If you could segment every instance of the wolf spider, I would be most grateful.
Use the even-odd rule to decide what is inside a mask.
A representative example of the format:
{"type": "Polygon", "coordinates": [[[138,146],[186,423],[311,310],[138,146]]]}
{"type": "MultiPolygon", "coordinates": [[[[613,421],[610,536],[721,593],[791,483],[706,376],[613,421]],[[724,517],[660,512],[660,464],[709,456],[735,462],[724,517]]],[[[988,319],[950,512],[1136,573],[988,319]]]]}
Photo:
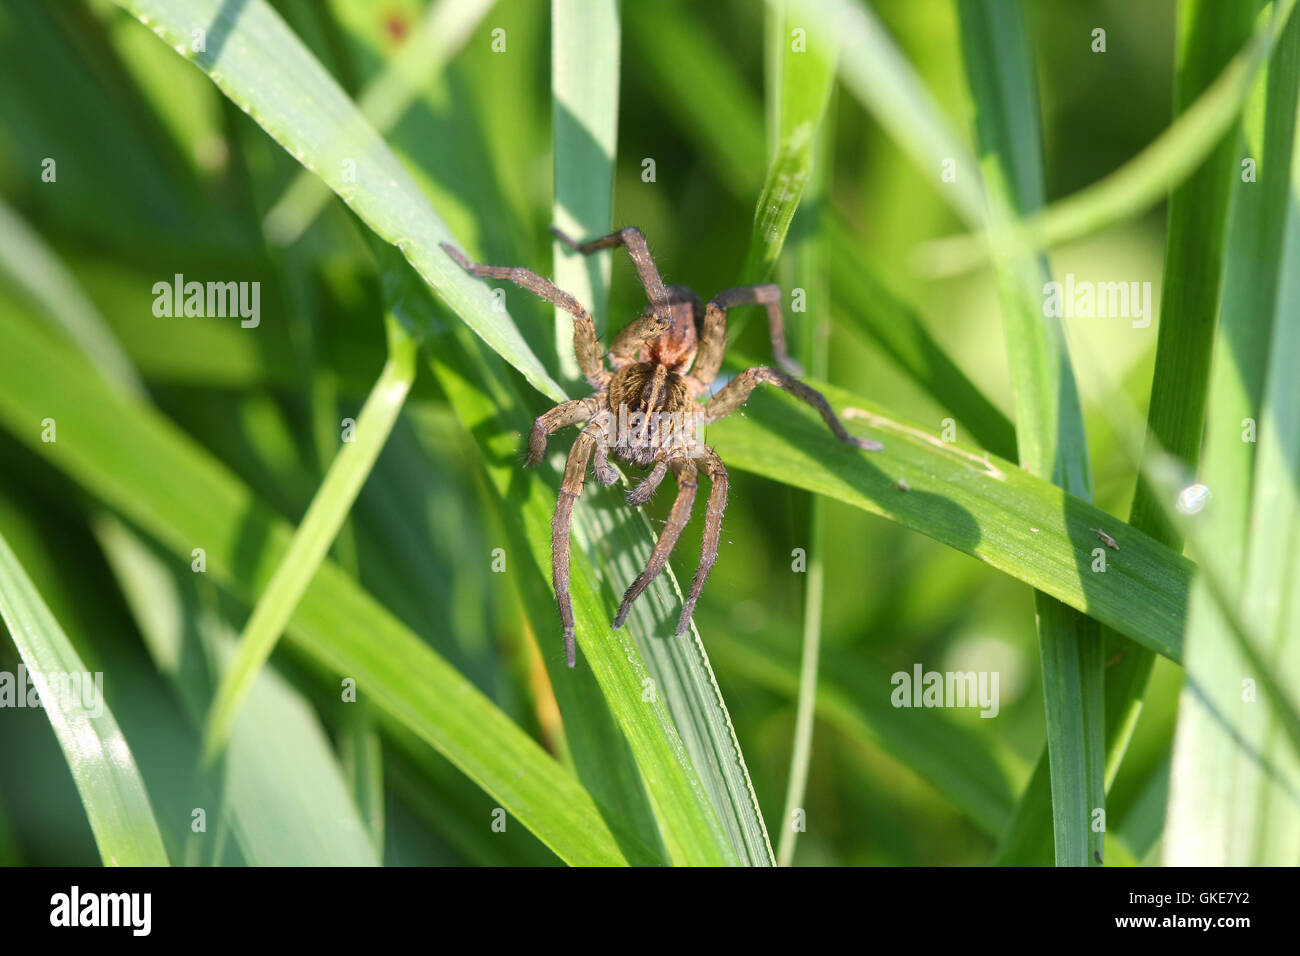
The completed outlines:
{"type": "Polygon", "coordinates": [[[589,464],[601,485],[614,485],[619,475],[609,462],[609,454],[651,470],[625,497],[634,508],[645,504],[670,470],[676,479],[679,492],[645,569],[627,589],[613,623],[621,628],[634,601],[664,568],[693,508],[700,470],[710,479],[700,562],[681,613],[676,636],[685,632],[708,574],[716,561],[729,481],[723,462],[710,446],[694,442],[694,424],[715,422],[738,409],[760,383],[773,384],[815,407],[837,438],[865,450],[881,450],[879,442],[852,436],[845,429],[821,393],[793,377],[802,372],[786,351],[779,287],[769,284],[727,289],[705,305],[685,286],[665,286],[640,230],[632,227],[580,244],[555,228],[550,231],[569,248],[584,255],[620,246],[626,248],[649,298],[649,306],[614,338],[609,351],[611,370],[606,369],[592,316],[573,296],[526,268],[476,265],[447,242],[441,246],[470,275],[511,281],[574,316],[574,349],[582,372],[594,395],[561,403],[536,419],[528,443],[527,464],[539,464],[551,433],[570,425],[585,425],[569,453],[553,519],[553,579],[564,635],[567,664],[575,666],[574,618],[569,590],[570,528],[573,506],[583,489],[589,464]],[[730,308],[757,303],[766,306],[774,355],[782,369],[760,366],[744,370],[702,405],[696,398],[706,396],[721,367],[727,343],[726,313],[730,308]],[[618,435],[611,435],[610,424],[617,415],[618,435]]]}

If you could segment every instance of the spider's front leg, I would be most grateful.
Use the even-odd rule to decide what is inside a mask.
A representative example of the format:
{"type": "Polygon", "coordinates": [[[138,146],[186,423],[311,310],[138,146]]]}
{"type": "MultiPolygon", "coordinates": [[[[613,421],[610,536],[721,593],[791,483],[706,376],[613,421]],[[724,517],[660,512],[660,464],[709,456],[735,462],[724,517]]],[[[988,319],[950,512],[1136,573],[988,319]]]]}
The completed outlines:
{"type": "Polygon", "coordinates": [[[537,465],[541,460],[545,452],[549,435],[564,427],[589,421],[602,409],[603,403],[597,395],[588,398],[568,401],[554,407],[537,418],[530,433],[526,463],[531,466],[537,465]]]}
{"type": "Polygon", "coordinates": [[[864,450],[877,451],[884,449],[879,442],[849,434],[831,408],[824,396],[818,391],[779,369],[761,366],[744,370],[717,393],[705,407],[702,418],[705,423],[714,422],[729,415],[746,402],[753,390],[761,383],[772,384],[810,404],[819,412],[832,432],[841,440],[864,450]]]}
{"type": "Polygon", "coordinates": [[[699,347],[692,375],[702,386],[711,383],[720,370],[727,345],[727,313],[729,309],[748,304],[761,304],[766,308],[773,351],[778,363],[791,375],[803,375],[803,370],[788,352],[785,337],[780,288],[773,283],[728,289],[718,294],[707,304],[701,329],[699,347]]]}
{"type": "Polygon", "coordinates": [[[648,502],[661,483],[667,472],[669,465],[664,459],[659,459],[654,465],[650,473],[626,493],[626,502],[633,507],[641,507],[648,502]]]}
{"type": "Polygon", "coordinates": [[[604,365],[602,353],[594,323],[589,313],[574,296],[560,289],[547,279],[525,268],[476,265],[460,250],[445,241],[440,247],[467,272],[478,277],[503,279],[514,283],[570,314],[574,320],[574,349],[582,374],[592,388],[598,390],[604,387],[609,375],[604,365]]]}
{"type": "Polygon", "coordinates": [[[645,290],[657,322],[655,332],[661,332],[672,323],[670,296],[646,243],[643,233],[637,227],[628,227],[603,237],[581,243],[573,239],[553,225],[550,231],[558,240],[572,251],[585,255],[591,255],[599,251],[622,246],[626,248],[645,290]]]}
{"type": "Polygon", "coordinates": [[[616,469],[609,464],[609,445],[607,441],[598,439],[593,460],[593,471],[598,482],[604,486],[610,486],[618,482],[619,475],[616,469]]]}
{"type": "Polygon", "coordinates": [[[570,451],[552,522],[553,540],[553,581],[558,606],[564,630],[566,660],[568,667],[574,667],[576,662],[575,627],[570,590],[570,531],[573,508],[583,489],[587,469],[593,454],[603,441],[603,425],[594,421],[582,431],[570,451]]]}

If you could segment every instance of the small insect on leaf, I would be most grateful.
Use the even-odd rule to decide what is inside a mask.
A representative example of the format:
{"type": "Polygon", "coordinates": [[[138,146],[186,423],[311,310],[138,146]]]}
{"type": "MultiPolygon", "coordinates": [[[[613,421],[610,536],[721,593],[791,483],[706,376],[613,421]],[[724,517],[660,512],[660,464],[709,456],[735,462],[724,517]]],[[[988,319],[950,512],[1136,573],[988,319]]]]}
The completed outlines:
{"type": "Polygon", "coordinates": [[[1109,549],[1117,551],[1120,549],[1115,539],[1100,528],[1090,528],[1109,549]]]}

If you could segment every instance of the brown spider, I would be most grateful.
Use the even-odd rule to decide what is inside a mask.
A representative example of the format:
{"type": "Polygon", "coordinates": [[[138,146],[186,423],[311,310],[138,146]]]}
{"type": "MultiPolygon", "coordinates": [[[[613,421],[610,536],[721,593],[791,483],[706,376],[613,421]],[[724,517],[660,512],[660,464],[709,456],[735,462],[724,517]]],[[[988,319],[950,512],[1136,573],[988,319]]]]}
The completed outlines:
{"type": "Polygon", "coordinates": [[[567,664],[575,666],[574,618],[569,590],[570,524],[575,501],[582,492],[589,463],[601,485],[614,485],[619,475],[608,462],[611,449],[617,457],[652,470],[625,497],[634,508],[645,504],[671,469],[679,491],[647,565],[625,593],[613,624],[621,628],[633,602],[663,569],[693,509],[699,470],[710,478],[701,557],[677,629],[678,637],[686,630],[708,574],[716,560],[729,483],[727,471],[715,451],[694,439],[695,425],[721,420],[742,405],[760,382],[775,385],[816,407],[836,437],[865,450],[881,450],[880,443],[848,434],[821,393],[792,377],[801,371],[786,351],[779,287],[769,284],[727,289],[704,306],[691,290],[681,286],[665,287],[640,230],[631,226],[605,237],[579,244],[553,227],[552,232],[568,247],[586,256],[606,248],[626,247],[651,303],[615,337],[609,352],[612,371],[606,369],[592,317],[575,298],[527,268],[476,265],[449,243],[441,246],[470,275],[512,281],[574,316],[574,347],[582,373],[596,394],[562,403],[536,419],[528,442],[527,464],[540,463],[550,434],[568,425],[585,424],[570,451],[553,519],[553,580],[563,626],[567,664]],[[747,303],[766,306],[774,354],[785,370],[759,366],[742,371],[704,404],[699,403],[720,370],[727,342],[726,312],[747,303]]]}

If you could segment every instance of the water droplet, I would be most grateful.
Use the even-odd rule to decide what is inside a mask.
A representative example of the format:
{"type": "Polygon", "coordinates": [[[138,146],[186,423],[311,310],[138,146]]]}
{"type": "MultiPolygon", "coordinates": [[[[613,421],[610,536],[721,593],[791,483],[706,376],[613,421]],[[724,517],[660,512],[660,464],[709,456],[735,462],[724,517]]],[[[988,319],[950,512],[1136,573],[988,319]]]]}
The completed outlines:
{"type": "Polygon", "coordinates": [[[1200,483],[1195,483],[1183,489],[1178,497],[1176,507],[1180,513],[1188,515],[1196,514],[1201,512],[1213,494],[1207,485],[1200,483]]]}

